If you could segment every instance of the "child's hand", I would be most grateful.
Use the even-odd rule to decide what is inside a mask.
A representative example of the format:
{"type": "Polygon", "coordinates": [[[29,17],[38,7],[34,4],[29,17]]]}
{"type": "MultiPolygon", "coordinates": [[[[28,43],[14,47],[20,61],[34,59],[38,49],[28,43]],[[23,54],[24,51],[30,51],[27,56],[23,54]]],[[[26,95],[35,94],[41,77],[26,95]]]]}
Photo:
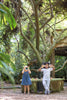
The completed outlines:
{"type": "Polygon", "coordinates": [[[29,74],[31,74],[31,72],[29,68],[28,69],[29,74]]]}
{"type": "Polygon", "coordinates": [[[24,72],[24,68],[22,71],[22,75],[24,72]]]}
{"type": "Polygon", "coordinates": [[[29,71],[28,70],[27,68],[26,70],[27,66],[25,66],[24,69],[25,72],[29,71]]]}
{"type": "Polygon", "coordinates": [[[44,68],[45,66],[46,65],[42,65],[41,68],[44,68]]]}

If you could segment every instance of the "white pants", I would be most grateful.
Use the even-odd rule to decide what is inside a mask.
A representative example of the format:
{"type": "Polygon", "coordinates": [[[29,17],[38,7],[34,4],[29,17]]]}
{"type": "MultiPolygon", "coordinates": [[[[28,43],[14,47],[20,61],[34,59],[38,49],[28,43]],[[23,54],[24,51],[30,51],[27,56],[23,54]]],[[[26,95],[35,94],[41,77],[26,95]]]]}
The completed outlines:
{"type": "Polygon", "coordinates": [[[50,83],[50,79],[46,79],[48,80],[43,80],[43,85],[45,89],[45,90],[49,91],[50,83]]]}

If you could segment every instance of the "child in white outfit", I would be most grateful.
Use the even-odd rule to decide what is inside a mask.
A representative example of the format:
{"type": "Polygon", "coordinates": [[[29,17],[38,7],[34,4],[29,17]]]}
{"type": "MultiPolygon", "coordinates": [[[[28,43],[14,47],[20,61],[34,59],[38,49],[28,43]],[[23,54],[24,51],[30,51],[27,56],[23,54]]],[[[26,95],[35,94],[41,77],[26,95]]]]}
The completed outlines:
{"type": "Polygon", "coordinates": [[[42,66],[37,70],[43,72],[43,78],[42,82],[45,89],[45,94],[50,94],[50,88],[49,90],[50,84],[50,72],[56,68],[51,64],[47,63],[43,64],[42,65],[42,66]]]}

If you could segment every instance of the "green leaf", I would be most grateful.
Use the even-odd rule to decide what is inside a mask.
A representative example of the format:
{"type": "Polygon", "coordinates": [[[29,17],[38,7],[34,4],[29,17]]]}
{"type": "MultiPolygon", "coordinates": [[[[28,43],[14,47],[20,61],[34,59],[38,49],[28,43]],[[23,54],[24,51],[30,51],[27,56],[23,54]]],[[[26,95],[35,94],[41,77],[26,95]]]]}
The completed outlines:
{"type": "Polygon", "coordinates": [[[13,74],[14,75],[15,74],[15,70],[16,70],[15,66],[11,60],[10,61],[10,56],[7,54],[0,52],[0,72],[1,72],[7,75],[12,82],[13,84],[14,82],[13,74]]]}
{"type": "Polygon", "coordinates": [[[0,61],[0,65],[3,65],[1,66],[3,67],[0,66],[0,71],[8,76],[12,83],[15,83],[13,76],[11,72],[12,72],[14,71],[10,68],[8,67],[10,66],[6,65],[7,64],[2,61],[0,61]]]}
{"type": "MultiPolygon", "coordinates": [[[[3,4],[0,2],[0,6],[1,8],[0,12],[3,12],[4,18],[6,19],[4,21],[5,23],[8,22],[7,25],[9,23],[11,30],[17,26],[15,25],[17,25],[15,20],[8,7],[7,7],[3,4]],[[6,12],[6,13],[5,14],[5,12],[6,12]]],[[[3,18],[2,17],[2,19],[3,19],[3,18]]],[[[2,13],[1,13],[1,14],[2,14],[2,13]]]]}
{"type": "Polygon", "coordinates": [[[0,9],[1,14],[2,13],[6,13],[7,12],[2,9],[0,9]]]}

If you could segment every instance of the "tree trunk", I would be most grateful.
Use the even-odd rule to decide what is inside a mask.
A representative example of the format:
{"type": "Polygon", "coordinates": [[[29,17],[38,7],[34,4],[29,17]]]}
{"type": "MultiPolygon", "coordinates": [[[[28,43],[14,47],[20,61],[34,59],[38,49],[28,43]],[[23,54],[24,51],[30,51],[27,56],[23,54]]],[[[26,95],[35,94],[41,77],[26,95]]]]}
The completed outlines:
{"type": "MultiPolygon", "coordinates": [[[[55,50],[53,48],[52,52],[51,57],[50,61],[51,59],[51,64],[54,65],[55,63],[55,50]]],[[[55,70],[53,70],[52,73],[52,77],[55,77],[55,70]]],[[[53,36],[51,36],[51,44],[53,44],[53,36]]]]}
{"type": "Polygon", "coordinates": [[[42,60],[38,51],[34,46],[30,40],[22,33],[21,22],[20,24],[20,33],[21,35],[27,42],[33,50],[37,57],[39,63],[42,63],[42,60]]]}
{"type": "Polygon", "coordinates": [[[36,4],[34,9],[35,11],[35,21],[36,27],[35,31],[36,35],[36,48],[39,52],[39,25],[38,14],[37,7],[36,4]]]}
{"type": "MultiPolygon", "coordinates": [[[[51,57],[50,61],[51,59],[51,64],[54,65],[55,63],[55,50],[53,48],[52,52],[51,57]]],[[[52,73],[52,77],[55,77],[55,70],[53,70],[52,73]]]]}

